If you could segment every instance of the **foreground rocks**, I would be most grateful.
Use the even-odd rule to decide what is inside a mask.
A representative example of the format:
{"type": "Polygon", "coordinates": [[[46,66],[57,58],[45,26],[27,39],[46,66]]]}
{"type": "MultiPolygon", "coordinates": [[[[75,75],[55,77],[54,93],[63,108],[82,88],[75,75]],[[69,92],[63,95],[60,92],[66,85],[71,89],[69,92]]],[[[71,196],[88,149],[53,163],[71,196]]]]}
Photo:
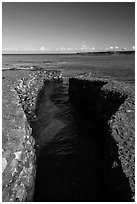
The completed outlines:
{"type": "Polygon", "coordinates": [[[69,93],[71,102],[72,102],[77,110],[85,117],[90,117],[91,123],[95,124],[98,134],[98,139],[101,143],[101,148],[103,145],[104,163],[104,186],[107,197],[109,201],[133,201],[135,192],[135,139],[135,97],[134,88],[131,86],[126,84],[111,80],[107,80],[99,78],[94,78],[86,76],[78,76],[70,79],[69,84],[69,93]],[[105,133],[102,138],[101,132],[105,133]]]}
{"type": "MultiPolygon", "coordinates": [[[[134,89],[129,85],[111,80],[107,80],[90,76],[79,75],[69,80],[69,93],[71,102],[77,110],[79,115],[86,117],[89,117],[94,125],[99,136],[98,140],[99,140],[104,158],[104,188],[109,201],[134,201],[135,185],[134,179],[135,165],[135,121],[134,112],[135,108],[134,93],[134,89]],[[100,134],[101,131],[105,133],[100,134]]],[[[27,74],[21,75],[19,80],[14,78],[3,78],[3,129],[2,146],[3,150],[2,155],[3,179],[2,183],[3,191],[3,202],[13,201],[32,201],[35,184],[35,142],[32,136],[32,130],[30,126],[30,122],[37,119],[35,112],[37,106],[37,102],[43,86],[46,80],[54,81],[62,80],[61,72],[52,70],[50,71],[42,71],[28,72],[27,74]]]]}
{"type": "Polygon", "coordinates": [[[46,80],[47,81],[60,81],[62,80],[62,76],[60,72],[60,71],[51,70],[49,71],[38,71],[30,73],[29,76],[21,79],[14,84],[15,89],[17,92],[19,96],[23,109],[26,114],[28,121],[36,120],[35,111],[37,105],[37,101],[42,88],[46,80]]]}
{"type": "Polygon", "coordinates": [[[4,83],[3,92],[3,125],[2,148],[2,173],[3,171],[2,178],[2,200],[5,202],[30,201],[32,200],[35,182],[35,153],[34,146],[35,142],[31,135],[31,129],[29,125],[25,114],[20,103],[19,97],[13,87],[9,84],[4,83]]]}
{"type": "Polygon", "coordinates": [[[35,161],[36,163],[35,147],[34,149],[35,142],[32,136],[32,129],[30,126],[29,122],[36,119],[34,112],[37,104],[37,98],[41,89],[44,84],[44,80],[59,80],[61,77],[60,72],[54,71],[46,71],[42,72],[38,71],[37,72],[19,73],[15,72],[18,77],[16,80],[10,71],[9,74],[4,73],[3,80],[3,120],[2,153],[2,200],[5,202],[14,202],[21,201],[19,202],[31,201],[33,200],[33,196],[35,184],[36,166],[35,161]]]}

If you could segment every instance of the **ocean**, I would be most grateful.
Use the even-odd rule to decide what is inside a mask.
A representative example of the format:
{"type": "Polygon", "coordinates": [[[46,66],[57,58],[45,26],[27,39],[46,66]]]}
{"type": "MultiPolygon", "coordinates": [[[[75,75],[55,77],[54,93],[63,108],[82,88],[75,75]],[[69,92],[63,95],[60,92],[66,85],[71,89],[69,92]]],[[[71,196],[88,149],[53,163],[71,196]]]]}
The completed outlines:
{"type": "Polygon", "coordinates": [[[135,80],[135,55],[109,55],[89,56],[85,56],[73,54],[42,54],[36,55],[30,54],[22,55],[24,54],[17,55],[13,54],[15,55],[3,55],[2,58],[2,67],[5,68],[12,68],[19,69],[17,68],[26,69],[33,67],[37,69],[41,68],[46,69],[57,69],[61,70],[64,75],[71,75],[81,73],[91,73],[95,74],[100,77],[101,76],[108,78],[112,78],[119,81],[125,81],[123,82],[134,84],[135,80]]]}

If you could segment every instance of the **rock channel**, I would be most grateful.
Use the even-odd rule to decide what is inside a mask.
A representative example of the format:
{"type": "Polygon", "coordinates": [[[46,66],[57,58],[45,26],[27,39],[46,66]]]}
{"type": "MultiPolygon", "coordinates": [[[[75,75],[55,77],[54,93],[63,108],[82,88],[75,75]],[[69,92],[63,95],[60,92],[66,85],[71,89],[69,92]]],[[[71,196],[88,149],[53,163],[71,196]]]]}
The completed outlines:
{"type": "MultiPolygon", "coordinates": [[[[99,153],[95,153],[95,155],[90,166],[96,166],[93,170],[91,178],[91,187],[88,181],[88,186],[81,187],[89,189],[83,196],[71,195],[68,197],[59,198],[55,201],[100,201],[99,196],[104,201],[134,201],[135,186],[134,183],[134,167],[135,157],[134,146],[135,142],[134,117],[134,89],[129,85],[111,80],[107,80],[99,78],[94,78],[82,75],[79,75],[69,79],[68,87],[68,95],[74,117],[77,124],[81,129],[78,129],[88,137],[88,143],[94,139],[95,148],[96,150],[96,145],[99,153]],[[90,131],[91,128],[94,133],[91,139],[90,131]],[[88,196],[88,194],[96,194],[93,196],[88,196]]],[[[36,129],[32,126],[39,120],[37,116],[36,111],[40,102],[40,98],[43,94],[47,82],[60,83],[65,80],[67,81],[68,79],[62,77],[60,71],[51,70],[53,71],[37,71],[33,72],[27,77],[15,83],[14,87],[9,90],[8,83],[3,93],[4,101],[5,115],[3,115],[3,195],[3,201],[38,201],[39,194],[37,184],[37,174],[36,173],[38,169],[36,158],[39,159],[39,145],[35,136],[36,129]],[[7,89],[10,94],[6,95],[7,89]],[[8,129],[6,127],[8,123],[8,129]],[[13,114],[13,109],[15,110],[13,114]]],[[[49,196],[46,201],[51,201],[49,196]]],[[[87,154],[87,158],[93,156],[87,154]]],[[[91,175],[88,171],[86,175],[91,175]]]]}

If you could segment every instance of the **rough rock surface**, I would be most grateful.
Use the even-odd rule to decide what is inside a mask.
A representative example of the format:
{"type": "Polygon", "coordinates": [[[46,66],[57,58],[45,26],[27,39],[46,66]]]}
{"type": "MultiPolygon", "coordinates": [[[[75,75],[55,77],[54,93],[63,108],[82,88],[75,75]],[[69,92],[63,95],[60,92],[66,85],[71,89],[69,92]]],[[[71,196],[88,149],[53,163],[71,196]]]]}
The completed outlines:
{"type": "Polygon", "coordinates": [[[37,104],[37,100],[38,100],[40,92],[44,84],[45,80],[55,81],[56,80],[61,80],[62,76],[60,72],[61,71],[52,70],[42,71],[31,72],[28,77],[23,78],[16,82],[14,86],[15,86],[15,90],[16,90],[19,96],[23,109],[26,114],[28,121],[36,120],[36,116],[34,114],[37,104]]]}
{"type": "MultiPolygon", "coordinates": [[[[135,187],[135,100],[134,96],[135,96],[133,89],[129,87],[124,84],[120,84],[122,85],[115,84],[115,86],[111,87],[112,92],[117,92],[121,93],[121,97],[123,95],[127,95],[127,97],[123,104],[121,104],[121,105],[115,114],[110,120],[109,122],[110,128],[112,131],[112,136],[116,142],[118,149],[118,156],[121,163],[122,169],[126,177],[127,179],[128,177],[130,187],[132,191],[132,196],[134,201],[135,187]]],[[[108,89],[108,86],[106,86],[105,89],[108,89]]]]}
{"type": "MultiPolygon", "coordinates": [[[[88,104],[92,104],[90,108],[97,116],[93,119],[96,123],[100,120],[107,122],[107,126],[109,134],[105,142],[104,155],[105,153],[104,168],[108,170],[104,176],[108,190],[107,195],[112,202],[116,196],[121,196],[121,189],[123,188],[122,195],[126,193],[126,185],[125,176],[129,184],[131,191],[133,201],[134,199],[135,186],[134,182],[135,146],[135,137],[134,112],[135,108],[134,97],[134,89],[129,85],[111,80],[107,80],[90,76],[79,75],[74,78],[70,79],[69,91],[80,103],[83,96],[84,101],[89,100],[88,104]],[[122,171],[125,177],[112,187],[114,181],[110,182],[112,177],[115,179],[117,176],[117,169],[118,167],[122,168],[122,171]]],[[[62,76],[59,72],[51,70],[53,71],[41,71],[29,72],[22,77],[21,76],[19,81],[14,79],[9,82],[9,80],[5,80],[3,84],[3,140],[2,164],[3,178],[2,184],[3,192],[3,201],[32,201],[33,191],[34,191],[35,171],[35,161],[34,140],[31,135],[31,129],[29,123],[32,120],[37,120],[34,111],[37,106],[37,102],[40,92],[45,80],[60,80],[62,76]]]]}
{"type": "Polygon", "coordinates": [[[27,201],[31,201],[33,196],[35,176],[35,161],[34,140],[31,135],[31,129],[27,122],[26,116],[23,110],[18,96],[15,90],[11,84],[7,81],[3,83],[3,114],[2,123],[3,127],[2,148],[3,152],[2,153],[2,199],[3,202],[27,201]]]}
{"type": "Polygon", "coordinates": [[[34,72],[19,72],[15,71],[14,73],[9,71],[7,74],[6,71],[3,75],[3,88],[2,86],[3,94],[3,127],[2,146],[3,150],[2,155],[2,199],[5,203],[7,201],[13,202],[22,201],[20,202],[28,201],[32,201],[33,197],[34,190],[35,184],[35,173],[36,175],[35,162],[36,158],[34,146],[35,142],[32,136],[32,130],[29,123],[32,120],[36,120],[34,113],[34,111],[37,105],[37,100],[39,96],[39,92],[44,84],[44,80],[60,80],[61,76],[60,72],[52,70],[43,72],[38,71],[34,72]]]}
{"type": "MultiPolygon", "coordinates": [[[[106,183],[108,196],[111,201],[122,199],[123,195],[129,193],[130,200],[134,201],[135,187],[135,129],[135,96],[134,87],[124,83],[111,80],[103,79],[99,78],[86,77],[81,75],[70,79],[69,89],[70,95],[71,100],[78,101],[76,104],[81,103],[85,105],[85,100],[89,101],[86,104],[88,111],[93,114],[93,123],[96,119],[97,128],[101,128],[100,123],[107,127],[107,135],[105,144],[104,149],[105,156],[104,161],[104,168],[108,170],[105,171],[104,179],[106,183]],[[119,173],[122,169],[123,174],[119,175],[119,173]]],[[[124,200],[129,201],[125,199],[129,199],[125,195],[124,200]]]]}

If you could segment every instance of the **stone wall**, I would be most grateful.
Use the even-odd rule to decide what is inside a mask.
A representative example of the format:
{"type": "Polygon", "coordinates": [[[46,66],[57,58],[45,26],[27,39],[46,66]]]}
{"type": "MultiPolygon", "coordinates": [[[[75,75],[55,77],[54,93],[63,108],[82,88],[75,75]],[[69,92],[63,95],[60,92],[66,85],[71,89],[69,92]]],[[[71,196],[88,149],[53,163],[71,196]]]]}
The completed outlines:
{"type": "Polygon", "coordinates": [[[135,164],[135,129],[134,119],[135,121],[134,113],[135,109],[134,105],[134,88],[126,84],[114,81],[111,81],[99,78],[85,77],[77,77],[69,79],[69,90],[70,100],[73,105],[74,109],[77,110],[78,117],[81,121],[80,117],[87,118],[95,128],[97,137],[97,141],[102,149],[102,154],[104,154],[104,191],[108,200],[111,201],[134,201],[135,184],[134,180],[135,164]]]}
{"type": "MultiPolygon", "coordinates": [[[[78,77],[69,79],[69,92],[70,100],[76,111],[79,119],[88,117],[88,119],[94,126],[98,136],[97,140],[101,147],[104,160],[104,185],[106,196],[110,201],[133,201],[134,199],[135,186],[134,181],[134,164],[135,160],[134,147],[135,143],[134,116],[134,92],[133,87],[119,82],[89,77],[78,77]]],[[[36,171],[35,166],[35,150],[34,148],[35,142],[32,136],[32,130],[30,126],[32,120],[37,120],[35,113],[37,106],[37,102],[45,80],[63,80],[60,71],[50,70],[52,71],[39,71],[31,72],[28,77],[23,78],[15,82],[14,86],[7,81],[3,86],[3,122],[2,151],[2,199],[4,202],[9,201],[13,202],[18,201],[32,201],[35,184],[35,175],[36,171]]]]}
{"type": "Polygon", "coordinates": [[[3,121],[2,151],[2,201],[4,202],[31,201],[33,196],[35,177],[35,153],[34,146],[35,142],[31,135],[31,129],[29,125],[25,114],[20,103],[20,100],[16,92],[12,87],[7,84],[7,85],[3,87],[3,121]]]}
{"type": "Polygon", "coordinates": [[[37,106],[37,101],[43,85],[45,80],[61,80],[61,75],[60,71],[52,70],[48,71],[38,71],[32,72],[27,76],[18,80],[14,80],[14,86],[12,80],[5,80],[3,84],[3,121],[3,127],[2,146],[3,150],[2,155],[2,202],[16,202],[33,201],[33,197],[35,184],[36,166],[35,163],[36,159],[35,150],[35,142],[32,136],[32,129],[30,126],[31,120],[37,120],[35,114],[35,110],[37,106]]]}

